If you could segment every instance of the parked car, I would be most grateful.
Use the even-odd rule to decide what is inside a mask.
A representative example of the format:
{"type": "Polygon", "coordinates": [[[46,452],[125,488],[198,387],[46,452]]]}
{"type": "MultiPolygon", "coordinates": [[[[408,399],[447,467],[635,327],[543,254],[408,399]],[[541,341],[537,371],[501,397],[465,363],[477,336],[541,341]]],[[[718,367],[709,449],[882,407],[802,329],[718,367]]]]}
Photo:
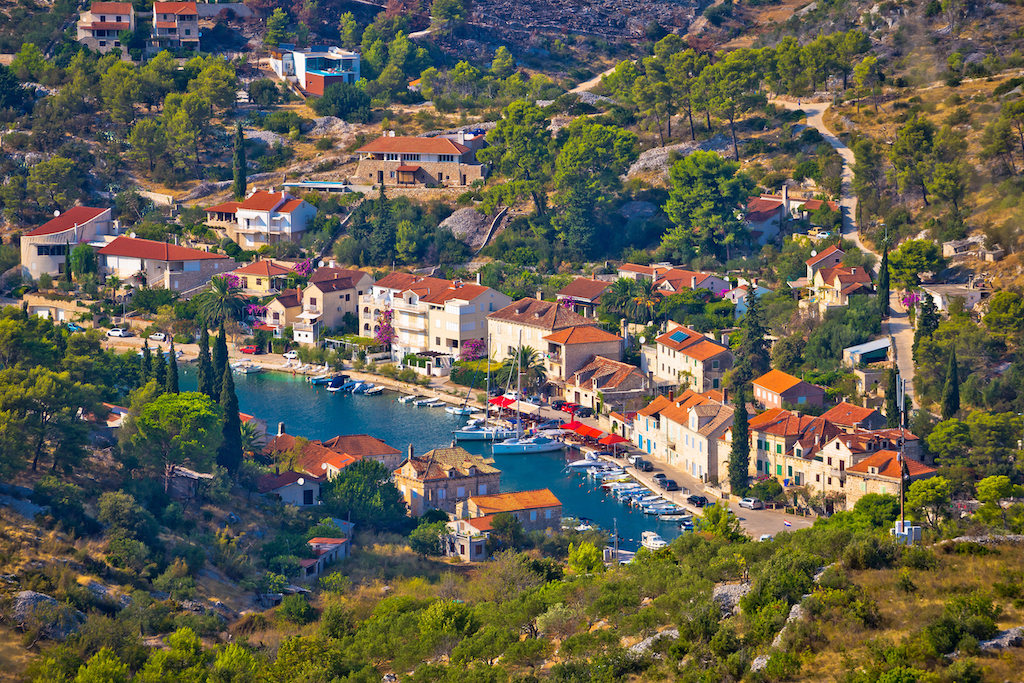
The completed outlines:
{"type": "Polygon", "coordinates": [[[131,337],[132,333],[129,329],[125,328],[111,328],[107,333],[107,337],[131,337]]]}
{"type": "Polygon", "coordinates": [[[166,341],[167,337],[166,333],[160,332],[156,332],[148,336],[148,339],[160,342],[166,341]]]}
{"type": "Polygon", "coordinates": [[[760,509],[764,509],[764,503],[757,498],[752,497],[748,497],[742,499],[739,503],[739,507],[753,510],[760,509]]]}
{"type": "Polygon", "coordinates": [[[576,416],[585,418],[593,416],[593,410],[589,407],[579,406],[575,412],[576,416]]]}
{"type": "Polygon", "coordinates": [[[660,486],[663,481],[667,479],[667,475],[663,473],[658,473],[653,476],[653,481],[660,486]]]}
{"type": "Polygon", "coordinates": [[[557,410],[571,414],[575,414],[577,410],[581,407],[577,404],[565,401],[557,410]]]}
{"type": "Polygon", "coordinates": [[[290,350],[283,354],[283,358],[290,360],[294,360],[298,358],[298,354],[297,350],[290,350]]]}
{"type": "Polygon", "coordinates": [[[661,485],[667,491],[679,491],[679,486],[675,481],[671,479],[665,479],[661,485]]]}
{"type": "Polygon", "coordinates": [[[691,495],[687,498],[686,502],[691,505],[698,508],[702,508],[708,505],[709,503],[708,499],[704,496],[700,495],[691,495]]]}
{"type": "Polygon", "coordinates": [[[67,329],[72,333],[84,331],[85,328],[72,322],[68,322],[66,325],[67,329]]]}
{"type": "MultiPolygon", "coordinates": [[[[627,460],[629,464],[635,466],[637,462],[644,459],[644,455],[640,453],[636,453],[638,454],[633,454],[629,456],[627,460]]],[[[661,475],[663,479],[665,475],[661,475]]]]}
{"type": "Polygon", "coordinates": [[[759,542],[770,542],[773,540],[773,536],[770,534],[762,534],[759,538],[759,542]]]}
{"type": "Polygon", "coordinates": [[[563,405],[565,405],[566,401],[565,399],[554,399],[550,404],[551,408],[555,410],[561,410],[563,405]]]}
{"type": "Polygon", "coordinates": [[[256,345],[247,345],[240,348],[241,353],[246,354],[256,354],[260,353],[260,347],[256,345]]]}
{"type": "Polygon", "coordinates": [[[634,464],[635,469],[639,471],[648,472],[653,470],[653,464],[649,461],[645,459],[638,459],[634,464]]]}

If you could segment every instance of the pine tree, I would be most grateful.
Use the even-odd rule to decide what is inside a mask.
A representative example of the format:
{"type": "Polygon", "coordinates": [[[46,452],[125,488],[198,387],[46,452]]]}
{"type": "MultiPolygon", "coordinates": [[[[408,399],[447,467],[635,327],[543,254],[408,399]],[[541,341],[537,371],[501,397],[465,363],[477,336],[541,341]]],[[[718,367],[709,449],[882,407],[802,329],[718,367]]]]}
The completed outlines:
{"type": "Polygon", "coordinates": [[[936,305],[930,295],[925,294],[922,299],[918,307],[916,326],[913,345],[913,357],[916,362],[917,358],[917,351],[920,341],[927,337],[931,337],[937,329],[939,324],[939,317],[936,305]]]}
{"type": "Polygon", "coordinates": [[[244,145],[244,137],[240,121],[236,126],[234,142],[233,169],[234,176],[233,189],[233,194],[236,201],[242,201],[245,197],[247,186],[247,176],[246,161],[244,145]]]}
{"type": "Polygon", "coordinates": [[[148,383],[151,375],[152,363],[152,357],[150,348],[148,345],[148,341],[146,341],[143,348],[140,365],[140,385],[144,385],[148,383]]]}
{"type": "Polygon", "coordinates": [[[168,365],[165,388],[166,393],[179,393],[179,377],[174,345],[172,340],[169,348],[168,365]]]}
{"type": "Polygon", "coordinates": [[[739,352],[740,361],[734,374],[734,385],[738,390],[744,385],[769,371],[771,359],[770,346],[766,336],[768,331],[763,318],[760,299],[756,293],[756,286],[750,284],[745,300],[747,307],[743,320],[744,333],[739,352]]]}
{"type": "MultiPolygon", "coordinates": [[[[212,364],[213,377],[218,379],[223,377],[228,358],[228,352],[226,340],[226,335],[223,322],[220,323],[218,336],[213,349],[212,364]]],[[[215,382],[214,387],[214,393],[210,395],[214,400],[219,401],[220,397],[220,382],[215,382]]]]}
{"type": "Polygon", "coordinates": [[[895,368],[890,368],[888,372],[888,379],[886,392],[885,411],[888,428],[898,428],[900,425],[900,417],[897,398],[897,373],[895,368]]]}
{"type": "Polygon", "coordinates": [[[943,420],[947,420],[952,418],[959,412],[960,406],[959,380],[958,373],[958,365],[956,356],[955,345],[950,350],[949,362],[947,368],[946,377],[941,399],[941,415],[943,420]]]}
{"type": "Polygon", "coordinates": [[[157,347],[153,360],[153,375],[159,387],[165,387],[167,375],[167,365],[164,353],[157,347]]]}
{"type": "Polygon", "coordinates": [[[213,369],[210,356],[209,339],[209,332],[204,323],[199,344],[198,369],[198,390],[203,393],[209,396],[213,397],[213,369]]]}
{"type": "Polygon", "coordinates": [[[224,412],[223,433],[223,440],[217,455],[217,463],[232,473],[236,473],[242,462],[242,452],[241,429],[238,403],[231,368],[227,367],[223,374],[220,395],[220,402],[224,412]]]}
{"type": "Polygon", "coordinates": [[[732,427],[732,442],[728,470],[731,493],[737,495],[742,495],[748,490],[750,445],[749,438],[748,417],[745,398],[745,389],[741,386],[735,396],[734,419],[732,427]]]}
{"type": "Polygon", "coordinates": [[[883,319],[888,317],[889,311],[890,285],[890,277],[888,263],[888,243],[886,242],[883,251],[879,273],[877,292],[877,299],[881,316],[883,319]]]}

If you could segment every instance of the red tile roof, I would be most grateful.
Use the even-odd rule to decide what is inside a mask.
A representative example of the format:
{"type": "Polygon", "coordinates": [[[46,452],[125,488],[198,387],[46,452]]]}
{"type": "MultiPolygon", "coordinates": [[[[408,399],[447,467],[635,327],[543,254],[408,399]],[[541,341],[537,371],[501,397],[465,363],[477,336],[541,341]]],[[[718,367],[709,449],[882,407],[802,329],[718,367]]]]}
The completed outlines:
{"type": "Polygon", "coordinates": [[[393,455],[402,454],[399,450],[376,438],[366,434],[338,435],[322,443],[324,446],[336,452],[350,455],[357,458],[380,455],[393,455]]]}
{"type": "Polygon", "coordinates": [[[348,542],[348,538],[322,537],[315,537],[308,540],[306,544],[313,545],[340,545],[348,542]]]}
{"type": "Polygon", "coordinates": [[[320,291],[324,293],[348,290],[355,288],[355,284],[351,278],[334,278],[336,279],[326,280],[310,283],[310,287],[315,287],[320,291]]]}
{"type": "Polygon", "coordinates": [[[278,474],[269,473],[262,476],[257,479],[257,489],[259,493],[268,493],[298,482],[299,480],[320,482],[321,478],[304,472],[289,471],[278,474]]]}
{"type": "Polygon", "coordinates": [[[286,203],[277,209],[277,213],[291,213],[301,206],[304,200],[298,199],[293,199],[286,201],[286,203]]]}
{"type": "Polygon", "coordinates": [[[635,264],[627,263],[620,266],[617,270],[621,271],[634,272],[650,276],[655,275],[656,269],[652,267],[635,264]]]}
{"type": "Polygon", "coordinates": [[[317,283],[335,279],[348,278],[355,282],[357,282],[368,274],[358,270],[338,268],[334,267],[323,267],[315,270],[310,279],[310,283],[317,283]]]}
{"type": "Polygon", "coordinates": [[[823,414],[822,418],[843,426],[855,426],[864,422],[878,412],[874,409],[861,407],[844,401],[823,414]]]}
{"type": "Polygon", "coordinates": [[[377,282],[373,286],[396,291],[404,291],[414,282],[418,279],[417,276],[408,273],[396,272],[392,272],[377,282]]]}
{"type": "Polygon", "coordinates": [[[755,197],[748,200],[746,215],[746,220],[750,222],[757,223],[770,219],[784,210],[784,206],[781,202],[755,197]]]}
{"type": "Polygon", "coordinates": [[[212,206],[205,209],[205,213],[235,213],[238,207],[243,203],[240,202],[231,201],[212,206]]]}
{"type": "Polygon", "coordinates": [[[575,372],[571,379],[567,381],[567,385],[583,388],[609,390],[616,390],[630,378],[643,380],[647,377],[635,366],[599,356],[591,356],[580,369],[575,372]]]}
{"type": "Polygon", "coordinates": [[[656,278],[655,285],[658,287],[664,289],[664,285],[668,285],[673,291],[678,291],[682,289],[692,289],[700,286],[713,275],[711,274],[673,268],[661,274],[656,278]]]}
{"type": "Polygon", "coordinates": [[[683,349],[681,353],[698,361],[704,361],[725,353],[729,353],[729,349],[723,345],[713,341],[706,339],[683,349]]]}
{"type": "Polygon", "coordinates": [[[177,24],[173,21],[156,21],[155,24],[156,28],[161,28],[168,29],[175,28],[177,24]]]}
{"type": "Polygon", "coordinates": [[[837,253],[842,257],[846,253],[834,245],[828,246],[828,248],[806,260],[807,265],[813,266],[825,258],[837,253]]]}
{"type": "Polygon", "coordinates": [[[55,234],[70,230],[99,216],[109,209],[77,206],[66,211],[44,224],[23,235],[29,237],[55,234]]]}
{"type": "MultiPolygon", "coordinates": [[[[441,304],[451,300],[459,300],[472,301],[487,292],[489,288],[481,285],[456,283],[447,281],[442,282],[449,282],[449,286],[443,289],[432,291],[426,295],[420,295],[421,299],[429,303],[441,304]]],[[[415,284],[411,289],[416,289],[415,284]]]]}
{"type": "Polygon", "coordinates": [[[237,208],[256,211],[272,211],[279,204],[288,199],[286,192],[274,193],[261,190],[255,192],[243,201],[237,208]]]}
{"type": "Polygon", "coordinates": [[[543,337],[543,340],[553,343],[566,345],[609,342],[614,341],[622,343],[622,338],[617,335],[607,332],[597,327],[591,326],[577,326],[564,329],[547,336],[543,337]]]}
{"type": "Polygon", "coordinates": [[[548,489],[544,489],[476,496],[471,496],[469,500],[473,502],[484,515],[492,515],[498,513],[561,506],[559,499],[548,489]]]}
{"type": "Polygon", "coordinates": [[[461,155],[471,150],[470,148],[447,138],[437,137],[430,138],[412,137],[397,137],[383,136],[360,148],[355,152],[372,153],[451,154],[461,155]]]}
{"type": "MultiPolygon", "coordinates": [[[[883,450],[864,458],[857,463],[847,468],[847,472],[853,472],[863,474],[869,474],[869,468],[877,468],[876,475],[899,480],[901,476],[901,466],[899,460],[899,455],[896,451],[888,450],[883,450]]],[[[937,471],[914,459],[907,458],[906,463],[910,477],[918,477],[933,474],[937,471]]]]}
{"type": "Polygon", "coordinates": [[[260,260],[234,270],[233,272],[237,274],[252,275],[267,277],[274,277],[285,276],[293,271],[290,269],[279,265],[269,260],[260,260]]]}
{"type": "Polygon", "coordinates": [[[277,296],[275,300],[279,302],[284,308],[292,308],[300,306],[302,301],[302,290],[298,288],[291,290],[283,290],[282,293],[277,296]]]}
{"type": "Polygon", "coordinates": [[[603,281],[580,277],[567,285],[558,292],[558,296],[567,297],[595,303],[605,291],[611,286],[610,282],[603,281]]]}
{"type": "MultiPolygon", "coordinates": [[[[820,209],[824,202],[819,199],[810,199],[805,201],[802,207],[805,211],[813,212],[820,209]]],[[[834,201],[828,201],[827,203],[830,209],[835,212],[839,212],[839,207],[834,201]]]]}
{"type": "Polygon", "coordinates": [[[834,286],[837,280],[843,286],[847,286],[853,284],[871,284],[871,277],[869,272],[863,268],[845,268],[841,266],[835,266],[827,268],[823,268],[819,272],[825,285],[834,286]]]}
{"type": "Polygon", "coordinates": [[[754,380],[753,384],[769,391],[780,395],[786,392],[800,384],[803,380],[776,369],[774,369],[754,380]]]}
{"type": "Polygon", "coordinates": [[[94,2],[90,4],[89,12],[95,14],[131,14],[133,5],[129,2],[123,3],[119,2],[94,2]]]}
{"type": "Polygon", "coordinates": [[[156,241],[120,236],[97,252],[103,255],[118,256],[163,261],[189,261],[223,259],[230,259],[226,254],[217,254],[156,241]]]}
{"type": "Polygon", "coordinates": [[[163,14],[197,14],[196,2],[155,2],[153,5],[154,13],[163,14]]]}
{"type": "Polygon", "coordinates": [[[569,327],[595,325],[596,321],[581,316],[557,303],[528,298],[523,298],[487,316],[489,320],[494,320],[527,325],[543,328],[552,332],[569,327]]]}

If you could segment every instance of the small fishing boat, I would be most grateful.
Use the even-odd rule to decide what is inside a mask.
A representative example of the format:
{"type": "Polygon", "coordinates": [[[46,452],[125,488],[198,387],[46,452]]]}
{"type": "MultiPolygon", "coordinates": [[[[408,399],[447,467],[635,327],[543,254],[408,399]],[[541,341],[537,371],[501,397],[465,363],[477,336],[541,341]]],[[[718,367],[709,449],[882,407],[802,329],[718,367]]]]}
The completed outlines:
{"type": "Polygon", "coordinates": [[[688,522],[692,523],[692,516],[681,509],[676,509],[678,510],[664,512],[659,514],[658,519],[663,521],[688,522]]]}
{"type": "Polygon", "coordinates": [[[365,395],[376,395],[381,393],[386,389],[380,385],[375,385],[365,391],[365,395]]]}
{"type": "Polygon", "coordinates": [[[235,363],[231,366],[234,371],[240,374],[256,374],[262,372],[263,368],[260,365],[246,361],[246,362],[235,363]]]}
{"type": "Polygon", "coordinates": [[[414,395],[403,395],[397,399],[399,402],[404,404],[416,401],[421,399],[422,397],[418,395],[412,394],[414,395]]]}
{"type": "Polygon", "coordinates": [[[658,534],[652,531],[643,531],[641,539],[641,545],[649,550],[654,551],[667,547],[668,543],[658,534]]]}
{"type": "Polygon", "coordinates": [[[445,412],[450,414],[459,415],[473,415],[476,411],[474,408],[453,406],[450,405],[445,408],[445,412]]]}

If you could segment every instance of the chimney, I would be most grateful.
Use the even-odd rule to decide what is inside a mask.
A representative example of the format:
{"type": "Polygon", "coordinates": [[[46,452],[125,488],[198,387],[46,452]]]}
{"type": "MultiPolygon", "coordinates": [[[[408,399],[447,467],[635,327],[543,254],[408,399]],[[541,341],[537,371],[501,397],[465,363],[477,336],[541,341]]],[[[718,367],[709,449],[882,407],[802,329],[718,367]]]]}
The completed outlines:
{"type": "Polygon", "coordinates": [[[279,466],[275,466],[275,475],[280,475],[280,468],[279,466]]]}
{"type": "Polygon", "coordinates": [[[542,290],[538,289],[536,292],[536,299],[539,300],[543,300],[543,297],[542,290]]]}
{"type": "Polygon", "coordinates": [[[756,288],[758,285],[758,277],[757,279],[756,277],[752,279],[752,285],[756,290],[756,288]]]}
{"type": "Polygon", "coordinates": [[[697,277],[695,276],[691,276],[691,289],[696,289],[697,287],[697,277]]]}
{"type": "Polygon", "coordinates": [[[414,456],[414,447],[412,443],[410,443],[408,447],[408,451],[407,456],[410,461],[414,456]]]}
{"type": "Polygon", "coordinates": [[[337,267],[337,263],[335,259],[331,259],[328,264],[330,268],[335,268],[337,267]]]}
{"type": "Polygon", "coordinates": [[[481,283],[481,276],[479,270],[476,274],[476,284],[479,286],[481,283]]]}
{"type": "Polygon", "coordinates": [[[793,414],[795,418],[799,421],[802,416],[800,411],[793,411],[793,414]]]}
{"type": "Polygon", "coordinates": [[[668,397],[669,401],[673,401],[674,399],[674,390],[670,389],[668,397]]]}
{"type": "Polygon", "coordinates": [[[815,441],[814,439],[815,446],[818,446],[820,443],[820,434],[815,434],[815,441]]]}
{"type": "Polygon", "coordinates": [[[854,268],[851,268],[851,274],[856,275],[857,270],[855,266],[854,268]]]}
{"type": "Polygon", "coordinates": [[[285,428],[285,423],[283,422],[279,422],[277,435],[280,436],[285,434],[286,433],[285,428]]]}
{"type": "Polygon", "coordinates": [[[728,389],[723,386],[721,389],[721,391],[723,399],[722,401],[723,405],[727,405],[728,403],[728,389]]]}
{"type": "Polygon", "coordinates": [[[782,200],[783,206],[787,214],[790,212],[790,205],[788,193],[788,186],[784,183],[782,187],[782,200]]]}

